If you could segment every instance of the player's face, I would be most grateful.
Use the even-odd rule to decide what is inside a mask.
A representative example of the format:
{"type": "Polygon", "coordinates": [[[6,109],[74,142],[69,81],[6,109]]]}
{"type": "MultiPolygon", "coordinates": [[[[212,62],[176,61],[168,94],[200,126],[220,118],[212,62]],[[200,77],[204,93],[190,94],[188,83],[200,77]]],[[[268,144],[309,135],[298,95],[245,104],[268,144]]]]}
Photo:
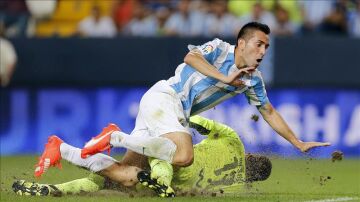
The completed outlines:
{"type": "Polygon", "coordinates": [[[250,67],[258,67],[264,56],[266,51],[269,46],[269,36],[264,33],[260,31],[255,31],[252,36],[245,44],[245,46],[243,52],[243,58],[245,62],[246,65],[250,67]]]}

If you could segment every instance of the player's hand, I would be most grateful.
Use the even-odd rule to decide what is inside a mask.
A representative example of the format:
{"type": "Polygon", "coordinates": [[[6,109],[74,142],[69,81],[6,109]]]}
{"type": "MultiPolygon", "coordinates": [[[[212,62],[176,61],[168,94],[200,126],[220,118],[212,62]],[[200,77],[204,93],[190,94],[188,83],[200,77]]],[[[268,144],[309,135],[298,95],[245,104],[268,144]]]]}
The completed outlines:
{"type": "Polygon", "coordinates": [[[253,67],[247,67],[245,68],[239,69],[239,70],[235,72],[224,78],[223,83],[231,85],[236,87],[240,87],[244,85],[244,82],[238,79],[241,77],[246,74],[251,74],[257,68],[253,67]]]}
{"type": "Polygon", "coordinates": [[[298,146],[297,146],[300,151],[303,152],[308,152],[310,149],[318,147],[328,146],[332,145],[328,142],[300,142],[298,146]]]}

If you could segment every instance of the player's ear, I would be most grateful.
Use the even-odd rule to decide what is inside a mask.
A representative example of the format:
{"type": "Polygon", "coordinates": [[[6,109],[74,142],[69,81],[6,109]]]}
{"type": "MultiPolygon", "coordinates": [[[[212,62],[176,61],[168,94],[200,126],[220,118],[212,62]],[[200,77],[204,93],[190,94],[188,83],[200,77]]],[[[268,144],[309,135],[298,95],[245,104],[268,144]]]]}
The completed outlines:
{"type": "Polygon", "coordinates": [[[243,38],[239,38],[237,42],[237,45],[240,50],[243,50],[245,48],[246,42],[243,38]]]}

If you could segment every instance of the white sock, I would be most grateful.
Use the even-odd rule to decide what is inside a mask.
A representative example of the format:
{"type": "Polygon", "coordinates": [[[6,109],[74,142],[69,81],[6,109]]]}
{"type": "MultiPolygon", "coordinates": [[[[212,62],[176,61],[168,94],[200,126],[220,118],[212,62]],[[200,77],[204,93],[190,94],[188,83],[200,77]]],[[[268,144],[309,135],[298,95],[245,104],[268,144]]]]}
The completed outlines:
{"type": "Polygon", "coordinates": [[[167,162],[172,163],[173,158],[177,147],[175,143],[170,140],[166,138],[161,137],[137,136],[128,135],[125,133],[118,131],[112,132],[110,143],[115,147],[124,147],[137,153],[156,158],[167,161],[167,162]]]}
{"type": "Polygon", "coordinates": [[[71,163],[75,165],[83,167],[93,172],[97,172],[107,168],[112,165],[118,161],[111,157],[101,153],[96,154],[84,159],[82,158],[81,157],[81,149],[77,148],[63,142],[60,146],[61,157],[71,163]]]}

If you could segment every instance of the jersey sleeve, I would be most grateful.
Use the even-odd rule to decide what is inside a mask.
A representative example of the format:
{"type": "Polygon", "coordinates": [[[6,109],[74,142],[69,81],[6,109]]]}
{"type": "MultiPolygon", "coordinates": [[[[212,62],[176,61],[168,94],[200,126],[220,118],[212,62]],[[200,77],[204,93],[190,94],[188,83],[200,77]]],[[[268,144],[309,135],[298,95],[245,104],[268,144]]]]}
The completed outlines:
{"type": "Polygon", "coordinates": [[[227,43],[222,41],[222,40],[215,38],[217,39],[215,39],[204,44],[199,46],[191,45],[192,44],[188,45],[188,47],[189,51],[198,50],[203,56],[210,64],[214,64],[216,60],[220,55],[224,49],[227,44],[227,43]]]}
{"type": "Polygon", "coordinates": [[[266,91],[264,82],[261,75],[259,71],[257,71],[252,77],[250,82],[250,86],[248,88],[245,92],[245,95],[250,105],[258,106],[262,106],[269,102],[269,100],[267,96],[267,92],[266,91]]]}
{"type": "Polygon", "coordinates": [[[209,138],[214,138],[214,139],[218,138],[229,137],[240,139],[237,133],[231,128],[225,125],[209,119],[197,115],[190,117],[190,127],[191,127],[197,130],[200,134],[204,135],[208,135],[209,138]]]}

